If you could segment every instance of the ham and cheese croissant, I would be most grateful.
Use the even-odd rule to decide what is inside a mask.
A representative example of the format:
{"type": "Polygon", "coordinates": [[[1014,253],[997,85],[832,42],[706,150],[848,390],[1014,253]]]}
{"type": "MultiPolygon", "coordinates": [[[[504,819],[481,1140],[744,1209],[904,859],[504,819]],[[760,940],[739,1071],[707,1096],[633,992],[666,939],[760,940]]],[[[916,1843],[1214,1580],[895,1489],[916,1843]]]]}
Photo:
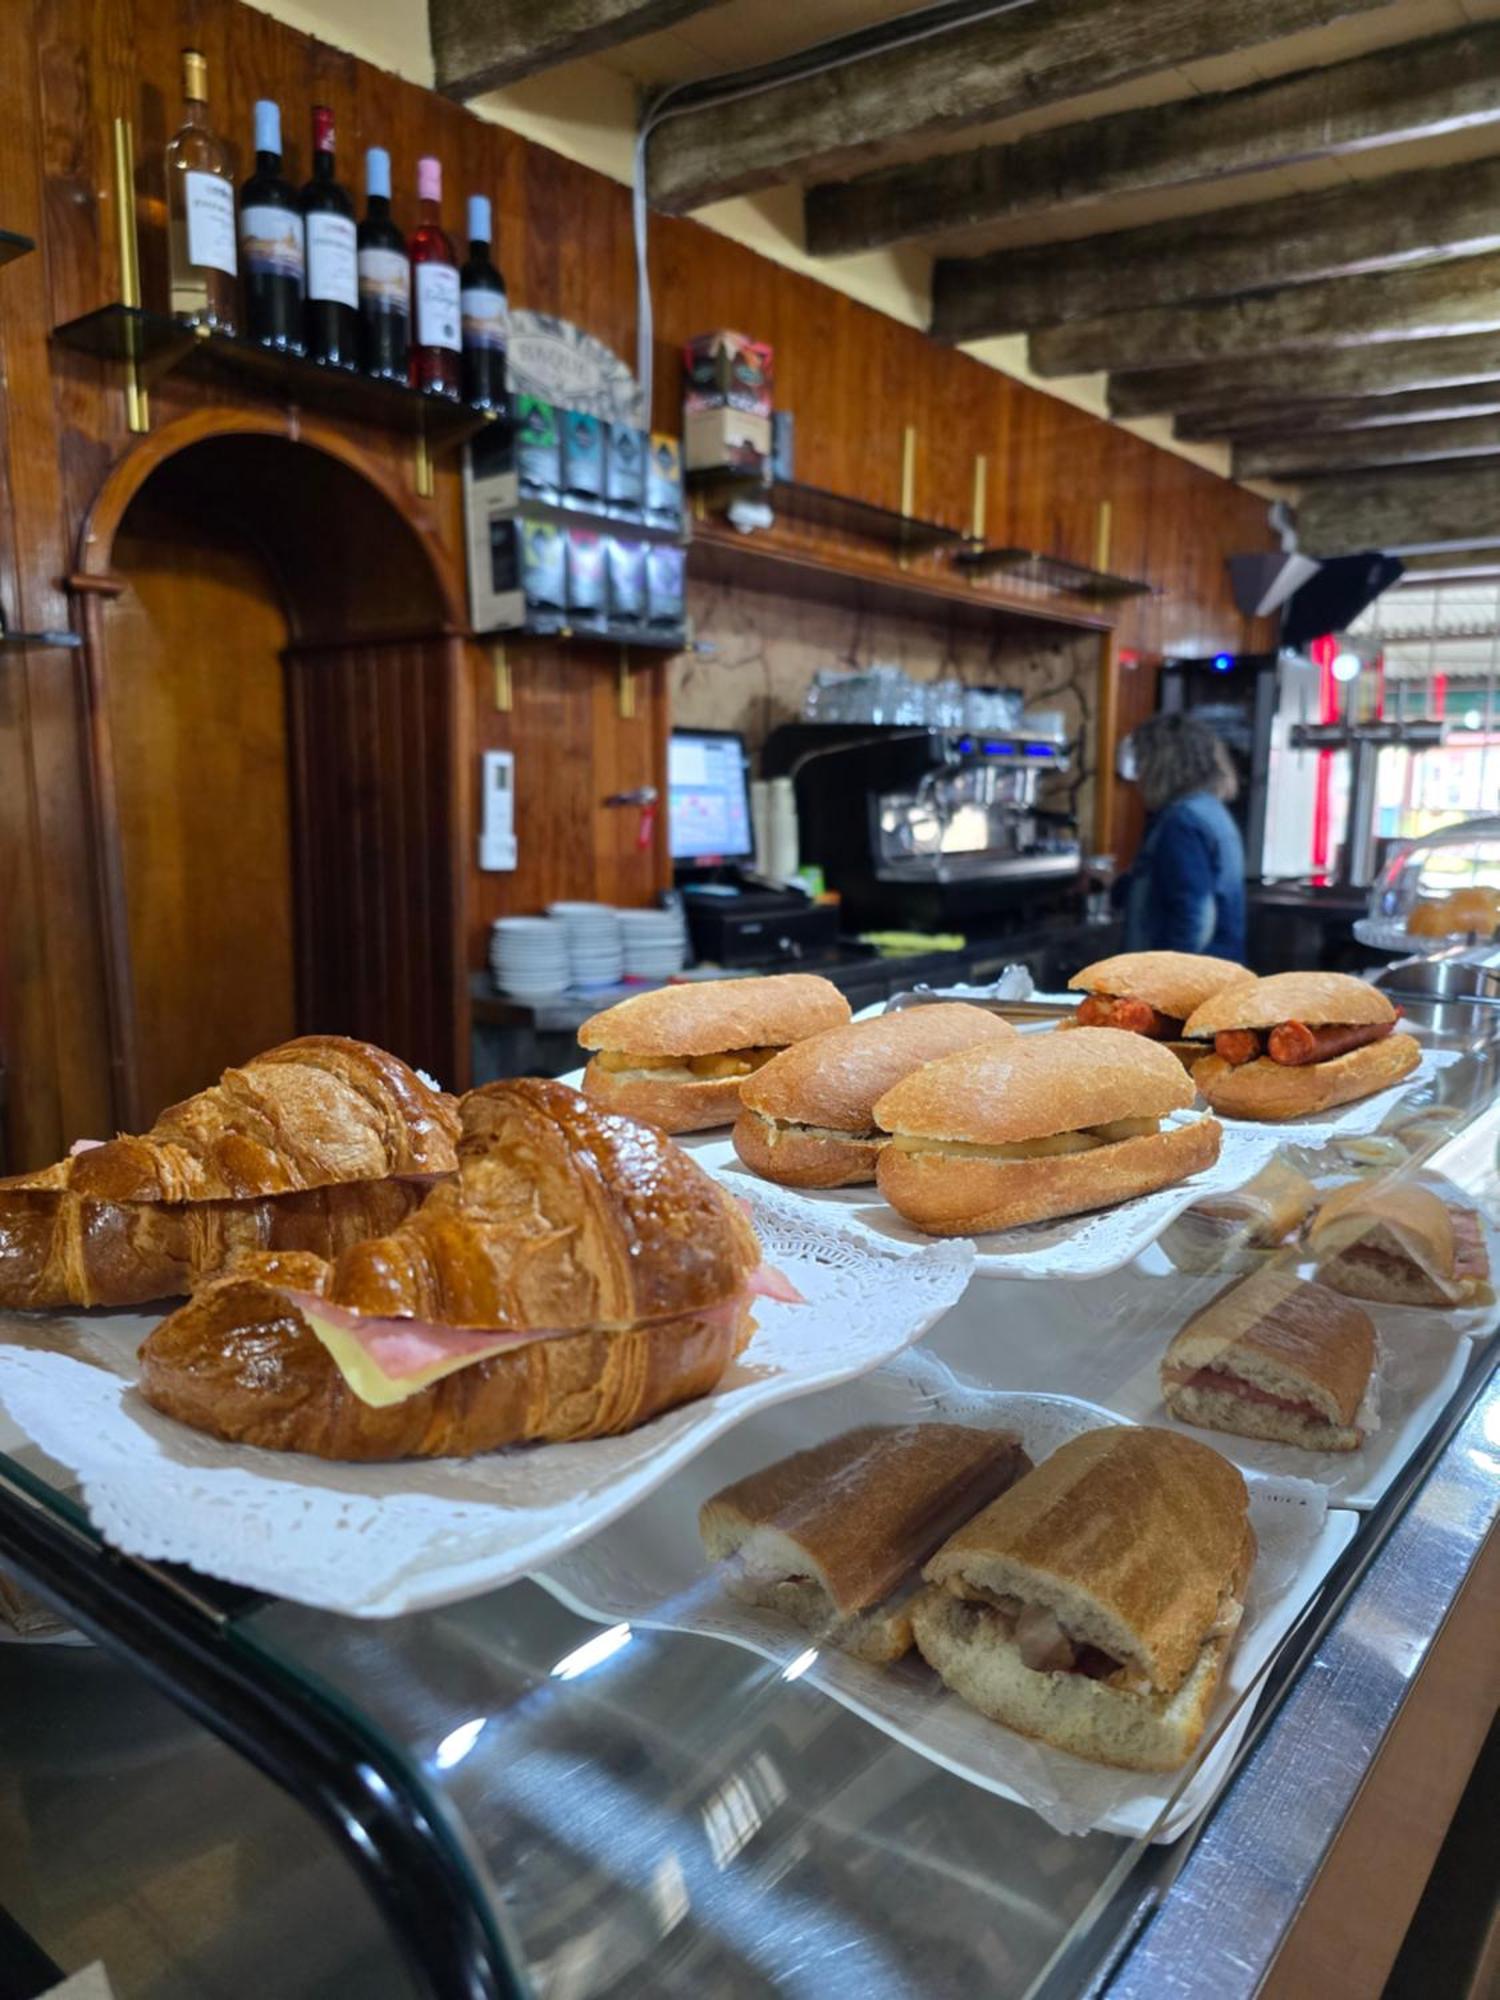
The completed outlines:
{"type": "Polygon", "coordinates": [[[150,1335],[141,1352],[141,1392],[165,1414],[226,1439],[340,1459],[374,1460],[475,1453],[526,1440],[578,1439],[620,1432],[711,1390],[749,1337],[761,1248],[739,1205],[661,1132],[599,1109],[565,1085],[533,1078],[488,1085],[464,1098],[459,1172],[391,1235],[351,1246],[330,1265],[301,1253],[243,1258],[235,1274],[213,1281],[150,1335]]]}

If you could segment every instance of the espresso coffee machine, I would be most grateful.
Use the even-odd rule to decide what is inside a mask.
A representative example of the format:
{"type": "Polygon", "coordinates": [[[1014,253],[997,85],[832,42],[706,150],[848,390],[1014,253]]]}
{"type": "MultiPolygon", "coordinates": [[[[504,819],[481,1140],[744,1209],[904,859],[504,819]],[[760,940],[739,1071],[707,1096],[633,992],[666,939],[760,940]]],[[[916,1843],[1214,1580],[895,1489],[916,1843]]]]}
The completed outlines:
{"type": "Polygon", "coordinates": [[[1082,875],[1076,820],[1044,799],[1045,780],[1069,770],[1067,747],[1053,740],[1016,733],[980,733],[919,727],[799,723],[778,727],[761,753],[765,777],[788,775],[794,780],[802,859],[821,867],[826,881],[842,897],[846,926],[945,928],[1017,908],[1039,890],[1072,888],[1082,875]]]}

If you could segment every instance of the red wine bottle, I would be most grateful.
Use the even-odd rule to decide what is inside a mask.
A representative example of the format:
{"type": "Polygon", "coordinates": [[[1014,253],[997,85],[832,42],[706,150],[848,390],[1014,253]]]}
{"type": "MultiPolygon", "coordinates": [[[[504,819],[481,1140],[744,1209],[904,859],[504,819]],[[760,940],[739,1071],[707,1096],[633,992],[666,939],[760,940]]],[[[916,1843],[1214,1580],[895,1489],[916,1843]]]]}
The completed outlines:
{"type": "Polygon", "coordinates": [[[335,137],[333,112],[328,106],[313,106],[313,175],[300,194],[306,241],[306,296],[304,312],[304,338],[308,356],[326,365],[353,370],[359,367],[359,334],[357,244],[353,202],[335,176],[335,137]]]}
{"type": "Polygon", "coordinates": [[[274,101],[258,100],[254,108],[256,167],[241,189],[239,217],[240,262],[243,279],[246,335],[261,345],[297,355],[303,353],[304,228],[294,189],[282,176],[280,108],[274,101]]]}
{"type": "Polygon", "coordinates": [[[425,156],[418,160],[419,221],[408,242],[414,288],[415,324],[412,357],[412,383],[421,391],[458,400],[461,392],[461,314],[459,274],[455,250],[440,221],[441,165],[435,157],[425,156]]]}
{"type": "Polygon", "coordinates": [[[503,277],[492,259],[492,210],[489,198],[471,194],[468,204],[469,255],[461,271],[462,371],[464,401],[479,409],[494,410],[503,406],[506,388],[506,355],[509,331],[508,302],[503,277]]]}
{"type": "Polygon", "coordinates": [[[370,148],[366,154],[366,216],[358,230],[358,271],[364,372],[373,377],[406,385],[410,378],[411,271],[403,235],[390,216],[390,154],[383,148],[370,148]]]}

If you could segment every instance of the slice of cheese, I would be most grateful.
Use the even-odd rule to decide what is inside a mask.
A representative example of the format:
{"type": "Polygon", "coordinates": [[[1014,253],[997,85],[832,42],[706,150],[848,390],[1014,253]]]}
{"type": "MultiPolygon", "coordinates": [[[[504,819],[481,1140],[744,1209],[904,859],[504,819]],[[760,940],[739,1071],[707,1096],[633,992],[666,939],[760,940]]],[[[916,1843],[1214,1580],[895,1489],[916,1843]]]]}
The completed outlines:
{"type": "Polygon", "coordinates": [[[385,1408],[399,1404],[451,1374],[499,1354],[541,1340],[560,1337],[551,1330],[519,1331],[455,1327],[411,1319],[385,1319],[356,1314],[311,1294],[290,1294],[307,1326],[329,1354],[354,1396],[371,1408],[385,1408]]]}

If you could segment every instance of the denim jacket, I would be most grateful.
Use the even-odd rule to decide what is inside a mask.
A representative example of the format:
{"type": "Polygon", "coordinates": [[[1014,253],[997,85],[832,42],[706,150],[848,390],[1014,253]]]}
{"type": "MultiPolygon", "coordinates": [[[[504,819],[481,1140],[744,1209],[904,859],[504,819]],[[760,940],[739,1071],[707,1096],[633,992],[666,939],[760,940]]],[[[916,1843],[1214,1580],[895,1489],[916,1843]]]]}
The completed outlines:
{"type": "Polygon", "coordinates": [[[1245,854],[1239,828],[1224,803],[1208,792],[1198,792],[1173,800],[1149,819],[1142,848],[1129,874],[1125,906],[1127,950],[1167,949],[1201,953],[1243,961],[1246,948],[1245,854]]]}

